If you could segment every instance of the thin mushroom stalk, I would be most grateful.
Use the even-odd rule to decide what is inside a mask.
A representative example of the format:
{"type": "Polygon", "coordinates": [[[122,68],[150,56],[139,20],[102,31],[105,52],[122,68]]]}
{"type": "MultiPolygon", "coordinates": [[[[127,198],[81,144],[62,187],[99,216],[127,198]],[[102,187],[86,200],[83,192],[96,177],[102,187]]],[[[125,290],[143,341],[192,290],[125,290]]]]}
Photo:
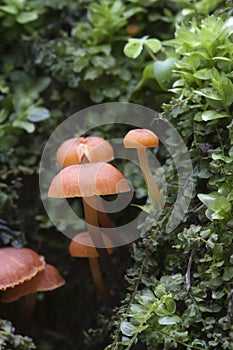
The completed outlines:
{"type": "Polygon", "coordinates": [[[94,280],[96,287],[102,296],[112,305],[116,305],[116,301],[115,299],[109,291],[104,282],[100,269],[98,258],[97,257],[95,258],[89,258],[89,265],[93,280],[94,280]]]}
{"type": "MultiPolygon", "coordinates": [[[[93,242],[90,235],[88,231],[81,232],[74,236],[69,246],[70,255],[77,258],[88,258],[89,262],[89,265],[93,280],[98,290],[103,297],[112,305],[116,305],[117,302],[108,289],[105,284],[102,276],[99,264],[99,255],[97,249],[93,246],[93,242]]],[[[101,233],[103,239],[107,247],[112,243],[105,234],[101,233]]],[[[108,249],[108,254],[112,254],[113,250],[110,246],[108,249]]]]}
{"type": "Polygon", "coordinates": [[[107,268],[116,281],[118,283],[119,287],[123,288],[123,281],[119,274],[108,253],[103,240],[102,239],[100,233],[98,217],[98,213],[95,208],[97,208],[97,205],[98,197],[94,195],[95,196],[89,197],[88,198],[88,204],[84,197],[83,202],[85,217],[87,225],[88,230],[90,234],[92,240],[100,257],[102,258],[105,263],[106,268],[107,268]]]}
{"type": "Polygon", "coordinates": [[[160,203],[162,200],[163,199],[161,194],[158,188],[154,179],[149,165],[148,162],[146,151],[146,148],[139,148],[141,149],[137,149],[137,151],[140,167],[141,168],[146,182],[148,187],[148,191],[154,203],[160,203]]]}
{"type": "Polygon", "coordinates": [[[20,325],[20,327],[24,327],[24,326],[31,318],[36,308],[37,300],[37,293],[33,293],[26,295],[24,298],[24,307],[22,311],[22,315],[20,325]]]}
{"type": "Polygon", "coordinates": [[[156,134],[152,130],[146,129],[133,129],[126,134],[124,138],[124,144],[125,148],[132,148],[137,150],[138,157],[140,166],[142,170],[144,177],[148,187],[148,191],[154,203],[158,203],[162,202],[162,196],[157,186],[152,174],[148,161],[146,152],[146,148],[157,147],[159,143],[159,140],[156,134]]]}

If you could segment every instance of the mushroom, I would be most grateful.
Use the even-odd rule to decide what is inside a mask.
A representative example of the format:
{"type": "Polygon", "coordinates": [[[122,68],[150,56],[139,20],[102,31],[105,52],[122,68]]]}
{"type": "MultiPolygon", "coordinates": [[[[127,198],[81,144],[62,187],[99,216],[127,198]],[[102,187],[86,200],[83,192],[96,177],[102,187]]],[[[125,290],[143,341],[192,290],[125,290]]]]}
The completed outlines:
{"type": "Polygon", "coordinates": [[[57,151],[56,158],[59,165],[63,167],[68,167],[66,166],[77,164],[89,162],[97,162],[101,161],[106,162],[110,161],[114,158],[113,151],[111,144],[106,140],[100,137],[94,136],[89,136],[87,137],[73,138],[69,139],[62,143],[62,144],[57,151]]]}
{"type": "Polygon", "coordinates": [[[44,269],[36,274],[36,276],[29,280],[12,288],[9,288],[4,291],[2,296],[1,301],[6,303],[16,301],[21,297],[26,296],[32,294],[36,295],[37,292],[40,292],[53,290],[64,285],[65,281],[60,274],[56,268],[52,265],[46,264],[44,269]]]}
{"type": "Polygon", "coordinates": [[[25,296],[24,315],[23,324],[27,321],[31,315],[36,305],[36,291],[43,290],[48,290],[56,288],[65,283],[65,282],[54,267],[49,265],[46,265],[44,257],[39,255],[34,251],[28,248],[23,248],[5,247],[0,249],[0,290],[3,291],[1,299],[4,302],[10,302],[16,300],[21,296],[25,296]],[[42,282],[42,276],[43,278],[43,284],[39,289],[35,282],[42,282]],[[49,283],[53,282],[57,282],[57,285],[49,286],[49,283]],[[52,272],[54,276],[52,281],[52,272]],[[55,269],[56,273],[54,273],[55,269]]]}
{"type": "Polygon", "coordinates": [[[107,268],[111,269],[111,273],[113,273],[119,284],[122,284],[117,272],[105,248],[104,250],[105,245],[100,234],[99,228],[98,215],[96,208],[98,208],[98,196],[130,191],[130,188],[127,181],[121,172],[111,165],[103,162],[96,163],[90,163],[74,165],[64,168],[55,176],[50,185],[48,196],[55,198],[63,198],[82,197],[86,222],[89,233],[90,233],[91,239],[99,254],[105,261],[107,268]]]}
{"type": "Polygon", "coordinates": [[[45,268],[45,260],[43,256],[39,256],[36,252],[28,248],[23,248],[5,247],[0,249],[0,290],[4,291],[8,288],[13,287],[31,279],[39,272],[45,268]]]}
{"type": "MultiPolygon", "coordinates": [[[[70,244],[69,249],[71,256],[75,257],[84,258],[88,258],[90,270],[94,281],[97,288],[104,298],[111,304],[115,305],[115,300],[105,285],[100,269],[99,263],[98,259],[99,255],[95,247],[91,246],[92,242],[89,232],[85,231],[77,234],[72,240],[70,244]]],[[[111,243],[107,236],[101,233],[102,238],[106,246],[110,246],[111,243]]],[[[112,248],[107,248],[108,254],[112,254],[113,250],[112,248]]]]}
{"type": "Polygon", "coordinates": [[[139,162],[141,168],[146,182],[148,187],[148,191],[154,203],[158,203],[162,201],[162,197],[160,192],[154,180],[151,170],[149,166],[147,157],[146,152],[146,148],[158,146],[159,142],[158,138],[155,133],[150,130],[146,129],[134,129],[129,131],[124,138],[124,144],[125,148],[133,148],[137,149],[137,151],[139,162]]]}
{"type": "MultiPolygon", "coordinates": [[[[64,168],[70,165],[85,163],[108,162],[114,159],[114,152],[112,147],[110,143],[106,140],[100,137],[94,136],[87,136],[89,137],[72,138],[64,141],[58,149],[56,155],[57,163],[64,168]]],[[[101,202],[99,200],[99,210],[98,216],[100,223],[103,227],[109,227],[114,228],[101,202]]]]}

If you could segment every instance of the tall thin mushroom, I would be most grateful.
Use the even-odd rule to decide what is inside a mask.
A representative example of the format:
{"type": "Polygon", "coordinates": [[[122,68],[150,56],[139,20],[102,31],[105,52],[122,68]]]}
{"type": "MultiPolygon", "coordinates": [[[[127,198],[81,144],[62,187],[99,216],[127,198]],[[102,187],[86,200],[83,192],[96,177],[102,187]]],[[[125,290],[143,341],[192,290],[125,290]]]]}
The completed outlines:
{"type": "Polygon", "coordinates": [[[154,203],[160,203],[163,199],[154,179],[148,162],[146,151],[147,148],[154,147],[158,146],[159,142],[158,138],[151,130],[145,129],[134,129],[129,131],[124,138],[124,144],[125,148],[133,148],[137,149],[137,151],[139,162],[141,168],[146,182],[148,187],[148,191],[154,203]]]}

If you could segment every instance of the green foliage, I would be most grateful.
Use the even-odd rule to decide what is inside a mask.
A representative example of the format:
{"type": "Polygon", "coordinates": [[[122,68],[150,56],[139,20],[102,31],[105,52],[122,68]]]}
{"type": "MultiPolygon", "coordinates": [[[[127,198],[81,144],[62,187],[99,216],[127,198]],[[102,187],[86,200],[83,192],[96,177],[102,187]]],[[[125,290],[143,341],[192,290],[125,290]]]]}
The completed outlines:
{"type": "Polygon", "coordinates": [[[20,335],[14,334],[15,331],[10,322],[5,320],[0,320],[0,347],[2,350],[6,349],[17,350],[31,350],[36,348],[32,341],[29,337],[24,337],[20,335]]]}
{"type": "MultiPolygon", "coordinates": [[[[166,222],[170,212],[164,213],[161,220],[154,223],[155,213],[152,209],[147,220],[154,225],[146,234],[142,233],[142,240],[138,243],[133,256],[136,265],[127,272],[127,279],[129,286],[129,293],[119,310],[114,323],[116,327],[112,344],[105,349],[131,349],[136,342],[144,342],[147,349],[232,349],[231,285],[233,276],[232,259],[233,246],[232,229],[233,200],[232,191],[233,176],[232,137],[232,58],[233,46],[229,21],[213,15],[199,21],[194,20],[190,23],[177,25],[174,39],[162,42],[164,62],[169,59],[173,60],[169,74],[171,101],[163,105],[163,116],[172,122],[182,135],[192,157],[196,190],[193,196],[192,204],[183,223],[172,233],[168,235],[165,230],[166,222]],[[170,303],[168,308],[166,300],[170,303]]],[[[145,67],[139,86],[141,88],[153,79],[158,84],[149,86],[156,92],[164,88],[158,81],[159,77],[152,68],[161,61],[154,57],[154,62],[145,67]]],[[[168,202],[170,206],[175,202],[176,180],[173,168],[169,159],[165,159],[164,170],[169,187],[168,202]]]]}
{"type": "MultiPolygon", "coordinates": [[[[85,330],[85,345],[94,349],[133,349],[136,343],[143,343],[148,350],[161,349],[233,349],[233,325],[232,296],[233,262],[232,214],[233,208],[233,124],[232,120],[233,96],[233,49],[232,2],[219,0],[176,0],[168,1],[140,0],[74,1],[4,0],[0,6],[1,57],[0,82],[0,137],[0,214],[0,233],[1,245],[23,246],[26,242],[46,252],[51,260],[58,257],[64,273],[69,278],[68,288],[59,304],[66,306],[58,315],[56,298],[50,300],[49,308],[45,298],[40,300],[45,315],[44,324],[56,328],[58,332],[47,330],[53,337],[53,342],[45,340],[43,331],[36,329],[40,318],[32,320],[31,326],[41,348],[57,349],[56,338],[70,348],[84,347],[76,343],[77,329],[92,327],[89,331],[85,330]],[[69,114],[93,104],[108,101],[130,101],[153,107],[175,126],[188,148],[193,163],[195,188],[190,207],[178,228],[169,234],[165,229],[176,198],[178,187],[176,168],[162,145],[157,153],[168,184],[166,206],[158,220],[154,207],[142,205],[146,192],[145,185],[133,164],[124,164],[122,168],[125,174],[133,183],[139,204],[134,205],[148,212],[147,221],[140,223],[141,239],[132,244],[132,258],[125,277],[128,291],[120,307],[116,308],[112,317],[111,311],[94,299],[89,282],[83,283],[83,264],[79,270],[80,283],[76,285],[76,276],[64,242],[52,237],[54,229],[43,211],[39,200],[37,171],[43,145],[54,128],[69,114]],[[95,321],[95,315],[84,316],[80,309],[91,308],[90,299],[106,314],[95,321]],[[136,24],[137,34],[129,34],[128,27],[136,24]],[[85,292],[77,299],[77,286],[85,292]]],[[[0,335],[3,349],[34,349],[30,340],[16,335],[8,321],[2,321],[0,335]]],[[[122,130],[107,125],[95,133],[104,137],[122,137],[122,130]]],[[[126,265],[116,254],[114,258],[124,270],[126,265]]]]}

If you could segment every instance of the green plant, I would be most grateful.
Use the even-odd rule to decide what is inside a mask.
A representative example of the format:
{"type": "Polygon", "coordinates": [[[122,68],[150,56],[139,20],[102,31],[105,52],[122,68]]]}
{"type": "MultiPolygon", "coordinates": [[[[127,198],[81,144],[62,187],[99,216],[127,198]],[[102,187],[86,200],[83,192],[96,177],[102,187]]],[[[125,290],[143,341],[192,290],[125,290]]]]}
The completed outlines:
{"type": "MultiPolygon", "coordinates": [[[[105,349],[130,349],[138,341],[146,344],[147,349],[217,349],[232,349],[231,285],[233,276],[232,259],[233,244],[232,237],[232,184],[233,180],[232,133],[232,45],[230,21],[212,15],[200,21],[193,20],[190,24],[184,24],[177,26],[174,39],[162,42],[162,55],[165,59],[176,58],[168,68],[168,74],[170,78],[170,85],[167,89],[171,97],[170,102],[163,105],[163,117],[172,122],[181,134],[188,147],[193,160],[195,188],[191,205],[182,223],[173,233],[167,234],[165,228],[170,211],[169,207],[164,210],[160,220],[155,223],[155,213],[152,209],[147,220],[153,227],[145,233],[145,223],[142,223],[143,231],[141,239],[137,244],[133,256],[135,264],[127,273],[127,280],[129,284],[129,293],[114,319],[115,331],[112,335],[114,341],[105,349]]],[[[167,201],[168,207],[173,205],[177,188],[177,181],[172,161],[167,157],[165,152],[161,149],[161,156],[164,160],[164,173],[169,184],[167,201]]],[[[148,64],[152,67],[150,79],[159,81],[156,62],[148,64]]],[[[155,89],[162,90],[164,85],[160,82],[155,89]]],[[[135,53],[130,53],[131,57],[139,55],[136,46],[135,53]]]]}
{"type": "Polygon", "coordinates": [[[32,341],[29,337],[24,337],[20,335],[15,334],[15,330],[10,322],[5,320],[0,320],[0,345],[1,349],[29,350],[34,349],[36,348],[32,341]]]}

